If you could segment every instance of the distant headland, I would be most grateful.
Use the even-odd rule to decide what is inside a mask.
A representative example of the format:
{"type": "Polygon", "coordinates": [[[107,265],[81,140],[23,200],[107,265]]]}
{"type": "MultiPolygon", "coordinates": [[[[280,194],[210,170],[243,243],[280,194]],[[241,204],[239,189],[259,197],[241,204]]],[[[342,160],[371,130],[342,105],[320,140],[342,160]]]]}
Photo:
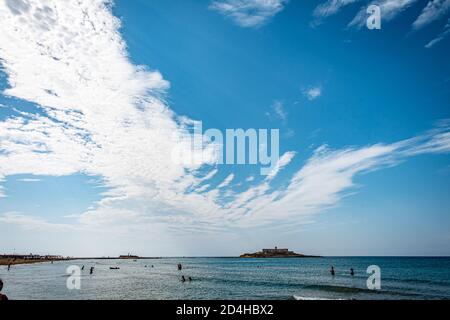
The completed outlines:
{"type": "Polygon", "coordinates": [[[127,255],[121,255],[120,254],[119,259],[140,259],[140,257],[136,255],[129,254],[127,255]]]}
{"type": "Polygon", "coordinates": [[[0,265],[7,265],[28,264],[46,262],[60,261],[65,260],[70,260],[70,257],[65,257],[58,255],[39,255],[30,253],[26,255],[24,254],[6,254],[0,255],[0,265]]]}
{"type": "Polygon", "coordinates": [[[280,248],[274,247],[276,248],[266,249],[261,249],[263,250],[258,252],[252,253],[245,253],[241,255],[240,254],[240,258],[317,258],[321,256],[307,255],[296,253],[285,248],[280,248]]]}
{"type": "Polygon", "coordinates": [[[0,266],[6,265],[7,266],[22,264],[30,264],[48,262],[52,263],[58,261],[81,260],[115,260],[128,259],[132,260],[145,259],[160,259],[160,257],[142,257],[135,255],[129,254],[125,255],[121,255],[117,257],[64,257],[60,255],[43,255],[35,254],[29,253],[31,254],[0,254],[0,266]]]}

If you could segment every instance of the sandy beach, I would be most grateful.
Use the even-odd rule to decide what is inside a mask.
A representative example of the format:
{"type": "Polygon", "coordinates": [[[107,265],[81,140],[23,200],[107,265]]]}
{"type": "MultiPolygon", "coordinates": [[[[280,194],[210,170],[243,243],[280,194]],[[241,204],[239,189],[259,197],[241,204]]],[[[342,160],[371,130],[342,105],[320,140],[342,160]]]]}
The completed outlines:
{"type": "Polygon", "coordinates": [[[24,259],[18,258],[14,259],[6,258],[0,258],[0,266],[6,266],[10,264],[12,265],[27,264],[41,263],[46,262],[57,261],[64,260],[62,259],[24,259]]]}

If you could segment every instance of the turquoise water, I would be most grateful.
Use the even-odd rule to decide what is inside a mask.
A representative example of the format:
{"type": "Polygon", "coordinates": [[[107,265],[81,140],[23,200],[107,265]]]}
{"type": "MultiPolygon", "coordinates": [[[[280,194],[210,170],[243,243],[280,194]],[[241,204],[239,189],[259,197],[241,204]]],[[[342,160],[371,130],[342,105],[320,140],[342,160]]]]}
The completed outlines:
{"type": "Polygon", "coordinates": [[[0,277],[5,282],[4,292],[12,299],[450,299],[450,258],[341,257],[328,257],[327,258],[281,259],[198,258],[169,258],[142,260],[85,260],[13,266],[9,272],[3,266],[0,270],[0,277]],[[82,273],[80,290],[68,290],[66,286],[67,277],[66,270],[69,265],[86,266],[82,273]],[[381,290],[372,291],[367,289],[366,282],[368,275],[365,270],[371,265],[378,265],[381,269],[381,290]],[[181,275],[191,276],[193,281],[184,283],[180,281],[181,275]],[[332,264],[336,270],[336,276],[332,277],[328,270],[332,264]],[[95,266],[94,275],[89,275],[89,266],[95,266]],[[184,268],[179,272],[176,267],[177,263],[182,263],[184,268]],[[355,276],[351,277],[348,270],[352,267],[355,271],[355,276]],[[121,270],[110,270],[110,266],[118,266],[121,270]]]}

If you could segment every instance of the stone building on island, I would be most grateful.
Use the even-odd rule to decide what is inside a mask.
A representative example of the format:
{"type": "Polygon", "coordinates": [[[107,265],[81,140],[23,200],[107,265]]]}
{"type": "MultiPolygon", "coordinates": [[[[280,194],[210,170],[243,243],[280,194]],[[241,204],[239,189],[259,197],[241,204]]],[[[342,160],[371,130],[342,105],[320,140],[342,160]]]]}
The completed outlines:
{"type": "Polygon", "coordinates": [[[252,253],[245,253],[240,256],[242,258],[289,258],[298,257],[296,258],[305,257],[315,257],[317,256],[305,255],[296,253],[286,248],[282,248],[274,247],[276,248],[261,249],[263,250],[258,252],[252,253]]]}

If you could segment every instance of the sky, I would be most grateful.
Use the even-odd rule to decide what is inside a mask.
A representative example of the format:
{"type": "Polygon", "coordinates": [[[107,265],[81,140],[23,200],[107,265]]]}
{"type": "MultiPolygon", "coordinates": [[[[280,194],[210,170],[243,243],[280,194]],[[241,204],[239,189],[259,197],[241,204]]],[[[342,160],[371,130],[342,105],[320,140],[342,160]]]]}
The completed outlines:
{"type": "Polygon", "coordinates": [[[267,0],[135,0],[131,1],[83,0],[0,0],[0,252],[55,254],[75,256],[112,256],[129,253],[145,256],[230,256],[276,246],[307,254],[330,255],[450,255],[450,63],[450,0],[329,0],[307,1],[267,0]],[[260,165],[220,164],[212,152],[213,143],[193,152],[204,155],[200,163],[176,163],[171,156],[174,148],[189,149],[189,131],[200,121],[204,129],[280,129],[280,158],[269,175],[260,175],[260,165]],[[373,3],[381,8],[381,29],[368,30],[366,8],[373,3]]]}

